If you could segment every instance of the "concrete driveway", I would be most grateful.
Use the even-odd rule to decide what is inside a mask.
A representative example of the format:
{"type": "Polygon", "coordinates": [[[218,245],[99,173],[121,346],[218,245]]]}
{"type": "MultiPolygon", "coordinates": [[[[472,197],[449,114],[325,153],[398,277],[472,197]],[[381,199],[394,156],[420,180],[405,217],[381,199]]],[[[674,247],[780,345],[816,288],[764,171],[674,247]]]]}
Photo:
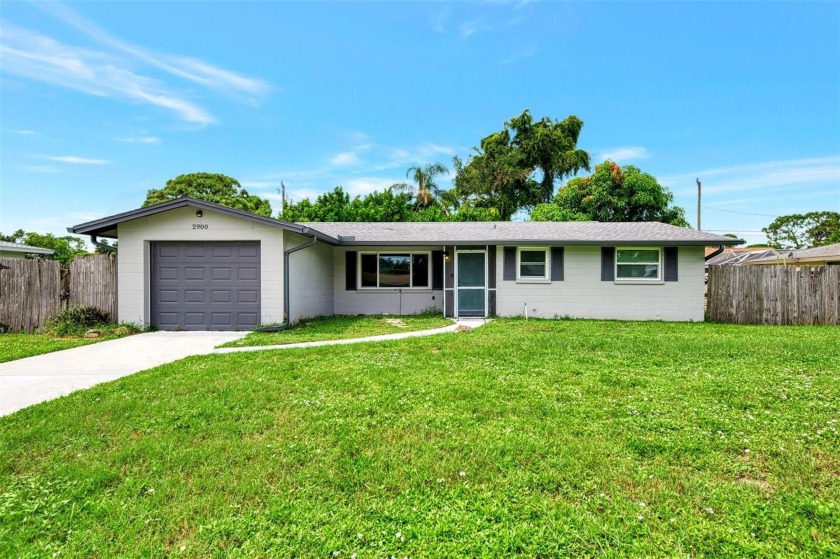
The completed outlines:
{"type": "Polygon", "coordinates": [[[214,346],[244,337],[247,332],[152,332],[46,354],[0,364],[0,416],[9,414],[28,406],[62,396],[77,390],[86,388],[189,356],[212,353],[214,346]]]}

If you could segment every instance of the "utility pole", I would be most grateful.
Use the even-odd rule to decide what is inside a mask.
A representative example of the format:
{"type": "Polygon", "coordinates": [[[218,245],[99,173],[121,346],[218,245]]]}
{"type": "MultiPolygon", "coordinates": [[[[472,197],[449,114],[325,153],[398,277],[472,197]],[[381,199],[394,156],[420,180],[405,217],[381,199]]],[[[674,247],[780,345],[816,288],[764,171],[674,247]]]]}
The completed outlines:
{"type": "Polygon", "coordinates": [[[696,179],[697,189],[697,230],[700,231],[701,229],[701,182],[699,178],[696,179]]]}
{"type": "Polygon", "coordinates": [[[286,202],[285,185],[283,181],[281,181],[281,187],[280,191],[281,195],[281,201],[280,216],[282,216],[284,212],[286,204],[286,202]]]}

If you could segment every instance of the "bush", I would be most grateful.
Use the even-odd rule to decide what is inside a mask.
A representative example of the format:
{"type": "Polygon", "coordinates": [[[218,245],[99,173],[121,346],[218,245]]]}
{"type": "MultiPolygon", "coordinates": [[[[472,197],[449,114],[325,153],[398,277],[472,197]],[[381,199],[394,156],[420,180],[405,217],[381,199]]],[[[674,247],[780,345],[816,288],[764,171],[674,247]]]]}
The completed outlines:
{"type": "Polygon", "coordinates": [[[48,324],[47,329],[58,336],[67,336],[84,334],[88,329],[106,324],[108,321],[108,314],[100,309],[92,306],[80,306],[68,308],[62,311],[51,320],[48,324]]]}

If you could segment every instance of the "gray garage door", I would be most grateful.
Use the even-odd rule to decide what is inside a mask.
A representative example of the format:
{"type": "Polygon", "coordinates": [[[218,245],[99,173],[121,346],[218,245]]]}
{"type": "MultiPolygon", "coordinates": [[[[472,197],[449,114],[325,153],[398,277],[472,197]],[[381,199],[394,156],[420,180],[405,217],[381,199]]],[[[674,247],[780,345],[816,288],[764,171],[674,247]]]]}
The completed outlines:
{"type": "Polygon", "coordinates": [[[157,242],[151,244],[151,323],[154,327],[170,330],[253,330],[260,322],[260,242],[157,242]]]}

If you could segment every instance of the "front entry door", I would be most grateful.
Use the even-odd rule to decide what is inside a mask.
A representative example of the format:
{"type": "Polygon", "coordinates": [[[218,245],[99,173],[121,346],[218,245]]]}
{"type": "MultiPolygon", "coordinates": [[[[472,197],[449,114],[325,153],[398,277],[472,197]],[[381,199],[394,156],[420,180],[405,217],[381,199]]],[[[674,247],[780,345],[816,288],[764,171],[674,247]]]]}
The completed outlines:
{"type": "Polygon", "coordinates": [[[458,317],[486,317],[486,251],[456,251],[457,262],[456,271],[457,284],[456,305],[458,317]]]}

